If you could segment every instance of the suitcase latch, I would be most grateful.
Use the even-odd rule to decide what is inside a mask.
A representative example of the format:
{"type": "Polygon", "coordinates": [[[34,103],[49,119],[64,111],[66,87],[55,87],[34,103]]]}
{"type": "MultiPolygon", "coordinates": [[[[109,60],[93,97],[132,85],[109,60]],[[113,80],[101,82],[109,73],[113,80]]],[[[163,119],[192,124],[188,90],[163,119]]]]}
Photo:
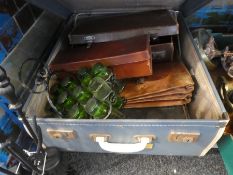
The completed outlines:
{"type": "Polygon", "coordinates": [[[72,140],[73,140],[77,138],[77,135],[75,131],[73,130],[57,129],[52,129],[48,128],[47,131],[48,134],[51,138],[56,139],[72,140]]]}
{"type": "Polygon", "coordinates": [[[170,132],[169,137],[168,135],[168,140],[171,142],[186,143],[192,143],[196,142],[200,135],[200,133],[194,132],[190,133],[186,132],[170,132]]]}

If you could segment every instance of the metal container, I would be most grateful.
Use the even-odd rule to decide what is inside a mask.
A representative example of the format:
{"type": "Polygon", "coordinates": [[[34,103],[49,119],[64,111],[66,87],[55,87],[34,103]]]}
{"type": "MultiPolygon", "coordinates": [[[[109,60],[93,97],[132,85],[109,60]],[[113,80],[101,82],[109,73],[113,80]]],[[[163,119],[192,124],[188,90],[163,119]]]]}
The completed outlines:
{"type": "MultiPolygon", "coordinates": [[[[183,16],[179,13],[173,11],[174,15],[178,15],[179,31],[179,38],[177,41],[177,46],[181,59],[187,66],[195,81],[195,92],[191,103],[184,107],[155,108],[138,110],[126,111],[126,119],[88,120],[81,120],[50,118],[42,118],[47,116],[39,116],[38,123],[41,127],[43,135],[44,144],[48,146],[55,146],[66,151],[95,152],[105,152],[164,155],[183,155],[204,156],[216,143],[222,135],[229,118],[214,85],[206,67],[202,60],[184,20],[183,16]]],[[[97,4],[91,1],[83,0],[73,1],[75,0],[67,0],[60,3],[56,2],[56,6],[49,7],[49,10],[53,11],[62,16],[72,13],[77,13],[70,18],[71,22],[78,22],[79,17],[86,14],[90,15],[129,12],[164,8],[178,10],[182,10],[183,14],[187,15],[190,8],[195,9],[199,4],[207,1],[197,1],[196,4],[192,1],[173,1],[169,0],[163,1],[158,0],[154,1],[127,1],[126,6],[124,1],[107,1],[103,0],[97,4]],[[125,8],[121,8],[124,3],[125,8]]],[[[40,113],[44,108],[46,101],[45,93],[40,96],[36,95],[30,95],[25,106],[28,116],[40,113]]],[[[69,30],[64,30],[64,32],[51,53],[47,63],[50,63],[64,43],[63,36],[67,36],[69,30]]],[[[34,3],[43,7],[43,1],[39,1],[33,0],[34,3]]],[[[63,27],[69,28],[69,23],[63,27]]],[[[55,3],[51,0],[47,2],[55,3]]]]}

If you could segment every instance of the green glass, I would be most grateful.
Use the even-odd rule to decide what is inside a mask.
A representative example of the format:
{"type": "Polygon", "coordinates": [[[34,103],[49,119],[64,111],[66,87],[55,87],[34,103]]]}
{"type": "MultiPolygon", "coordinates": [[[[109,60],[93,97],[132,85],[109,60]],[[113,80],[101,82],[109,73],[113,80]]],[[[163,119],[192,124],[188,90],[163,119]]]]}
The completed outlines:
{"type": "Polygon", "coordinates": [[[89,71],[90,70],[86,68],[82,68],[77,72],[77,76],[80,81],[82,86],[84,87],[88,87],[88,86],[91,81],[93,77],[90,73],[89,71]]]}
{"type": "Polygon", "coordinates": [[[123,97],[117,96],[117,97],[112,100],[114,101],[111,101],[113,107],[119,109],[120,109],[125,105],[126,101],[127,100],[123,97]]]}
{"type": "Polygon", "coordinates": [[[101,78],[97,77],[94,77],[91,81],[88,86],[88,90],[92,93],[95,98],[101,101],[104,101],[108,99],[109,97],[114,96],[115,96],[115,92],[112,89],[108,84],[108,83],[101,78]]]}
{"type": "Polygon", "coordinates": [[[109,111],[109,106],[104,102],[98,101],[97,99],[93,98],[91,98],[91,100],[90,98],[84,107],[86,112],[95,119],[102,119],[106,117],[109,111]]]}
{"type": "Polygon", "coordinates": [[[91,72],[94,77],[99,77],[103,79],[108,82],[109,82],[110,86],[112,87],[114,91],[118,93],[122,91],[124,87],[124,85],[121,81],[117,80],[113,74],[113,72],[105,66],[103,64],[99,63],[96,64],[92,67],[91,72]]]}
{"type": "Polygon", "coordinates": [[[107,81],[108,80],[113,76],[113,74],[107,67],[100,63],[98,63],[94,65],[91,70],[92,75],[96,77],[99,77],[107,81]]]}
{"type": "Polygon", "coordinates": [[[79,119],[86,119],[88,118],[88,114],[86,112],[83,107],[78,104],[76,104],[72,106],[70,110],[69,110],[67,114],[68,118],[79,119]]]}
{"type": "Polygon", "coordinates": [[[62,83],[60,83],[63,88],[69,88],[67,87],[72,88],[72,86],[76,85],[77,82],[69,77],[64,78],[61,82],[62,83]]]}
{"type": "Polygon", "coordinates": [[[87,113],[95,119],[104,119],[106,117],[113,119],[118,119],[125,118],[125,115],[116,109],[115,108],[111,108],[109,103],[103,102],[100,101],[94,98],[90,98],[84,108],[87,113]]]}
{"type": "Polygon", "coordinates": [[[76,85],[74,88],[75,89],[69,90],[72,97],[74,97],[79,103],[83,105],[87,103],[87,102],[92,96],[92,94],[87,90],[86,89],[76,85]]]}
{"type": "Polygon", "coordinates": [[[122,81],[118,80],[117,81],[114,77],[111,81],[113,90],[118,93],[122,92],[125,86],[125,85],[122,81]]]}
{"type": "Polygon", "coordinates": [[[64,108],[65,110],[66,108],[66,110],[71,108],[75,103],[75,100],[71,97],[67,95],[69,94],[65,91],[63,92],[59,95],[57,100],[57,104],[60,105],[62,104],[64,108]]]}

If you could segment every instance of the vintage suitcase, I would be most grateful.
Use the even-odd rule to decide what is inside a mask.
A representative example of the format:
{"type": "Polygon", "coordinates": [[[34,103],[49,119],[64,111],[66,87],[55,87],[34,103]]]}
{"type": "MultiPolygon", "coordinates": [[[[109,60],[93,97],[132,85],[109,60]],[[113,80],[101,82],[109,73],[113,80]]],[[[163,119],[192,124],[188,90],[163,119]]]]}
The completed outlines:
{"type": "MultiPolygon", "coordinates": [[[[75,14],[68,20],[78,24],[80,19],[90,18],[101,15],[109,15],[123,13],[131,13],[149,10],[168,9],[179,25],[179,39],[175,41],[174,49],[180,53],[181,61],[185,64],[195,80],[195,90],[192,101],[186,106],[159,108],[125,109],[126,119],[92,120],[79,120],[55,118],[55,116],[42,116],[35,112],[43,109],[46,102],[46,94],[32,95],[28,98],[27,102],[24,107],[28,116],[38,115],[38,123],[42,129],[44,144],[48,146],[55,146],[63,150],[69,151],[92,152],[97,152],[101,153],[106,152],[143,154],[166,155],[176,155],[203,156],[212,148],[222,135],[229,118],[211,79],[206,67],[201,59],[182,15],[187,15],[195,10],[207,1],[188,1],[181,0],[175,1],[167,0],[163,1],[159,0],[140,1],[120,0],[102,0],[97,2],[88,0],[65,0],[61,2],[50,0],[50,4],[56,4],[47,8],[63,16],[67,17],[66,12],[75,14]],[[178,10],[182,11],[182,13],[174,12],[178,10]]],[[[62,35],[52,51],[46,64],[47,66],[56,56],[59,50],[68,44],[64,38],[71,32],[67,29],[70,23],[65,23],[62,35]]],[[[42,1],[33,0],[33,2],[43,7],[42,1]]]]}
{"type": "Polygon", "coordinates": [[[112,41],[101,43],[96,43],[92,44],[90,48],[87,48],[86,45],[79,45],[72,47],[65,48],[65,49],[60,51],[50,65],[51,71],[61,71],[59,70],[76,72],[82,67],[90,67],[95,64],[100,62],[105,65],[111,67],[117,79],[122,79],[127,78],[140,77],[152,75],[152,58],[150,44],[150,40],[148,35],[142,35],[144,36],[139,36],[122,40],[112,41]]]}

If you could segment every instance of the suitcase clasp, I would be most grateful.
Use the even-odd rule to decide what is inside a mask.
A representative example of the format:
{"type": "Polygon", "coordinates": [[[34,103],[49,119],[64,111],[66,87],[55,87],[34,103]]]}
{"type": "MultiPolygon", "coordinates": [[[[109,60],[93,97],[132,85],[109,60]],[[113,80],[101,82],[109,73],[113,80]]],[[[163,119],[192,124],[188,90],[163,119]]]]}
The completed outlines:
{"type": "Polygon", "coordinates": [[[77,137],[77,135],[75,131],[73,130],[58,129],[54,129],[48,128],[47,131],[48,135],[52,138],[57,139],[72,140],[76,139],[77,137]]]}

